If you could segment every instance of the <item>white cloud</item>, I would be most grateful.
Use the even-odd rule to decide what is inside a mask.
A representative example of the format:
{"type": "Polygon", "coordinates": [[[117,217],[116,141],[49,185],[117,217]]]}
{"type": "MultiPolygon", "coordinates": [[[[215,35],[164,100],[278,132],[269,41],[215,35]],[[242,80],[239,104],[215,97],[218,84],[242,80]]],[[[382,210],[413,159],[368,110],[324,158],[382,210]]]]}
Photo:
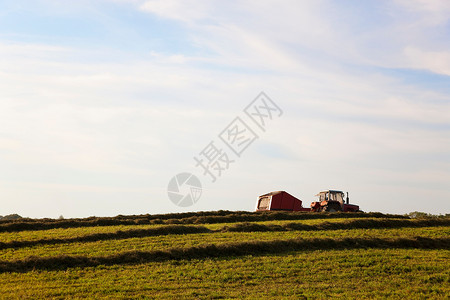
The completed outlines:
{"type": "Polygon", "coordinates": [[[202,0],[188,0],[184,1],[170,0],[150,0],[146,1],[139,6],[140,9],[147,12],[153,13],[163,18],[166,18],[178,20],[186,22],[191,22],[203,19],[208,17],[209,9],[209,5],[212,1],[202,0]]]}
{"type": "Polygon", "coordinates": [[[349,12],[359,13],[355,10],[346,10],[338,6],[331,10],[329,1],[289,1],[283,2],[263,1],[257,2],[247,1],[224,4],[214,1],[192,3],[184,1],[154,1],[146,2],[139,7],[143,10],[164,18],[180,20],[189,24],[191,30],[190,35],[194,44],[200,47],[205,47],[218,56],[215,62],[219,64],[267,68],[284,72],[296,69],[300,71],[305,64],[316,65],[325,64],[337,59],[348,63],[391,68],[419,68],[442,74],[448,75],[447,57],[448,53],[444,50],[450,46],[443,27],[450,18],[450,6],[447,1],[395,1],[395,5],[388,3],[378,5],[388,14],[384,23],[367,26],[363,32],[358,29],[367,20],[349,12]],[[344,22],[335,15],[340,14],[348,18],[344,22]],[[425,46],[424,53],[416,53],[425,46]],[[203,21],[210,20],[209,24],[203,21]]]}
{"type": "Polygon", "coordinates": [[[404,51],[405,55],[409,60],[409,65],[413,68],[428,70],[432,71],[432,72],[445,75],[450,76],[450,51],[423,51],[423,50],[411,47],[406,47],[404,51]]]}
{"type": "Polygon", "coordinates": [[[408,10],[419,14],[420,22],[421,20],[422,25],[434,26],[439,25],[444,25],[450,18],[450,2],[445,0],[395,0],[396,3],[408,10]]]}

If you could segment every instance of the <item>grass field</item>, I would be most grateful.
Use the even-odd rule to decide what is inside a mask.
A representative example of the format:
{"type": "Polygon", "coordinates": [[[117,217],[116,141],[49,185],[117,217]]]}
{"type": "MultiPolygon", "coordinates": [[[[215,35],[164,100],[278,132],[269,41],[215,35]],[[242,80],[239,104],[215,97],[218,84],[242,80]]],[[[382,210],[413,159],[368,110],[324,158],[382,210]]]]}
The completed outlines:
{"type": "Polygon", "coordinates": [[[324,299],[332,297],[346,298],[437,299],[450,299],[450,218],[409,219],[404,216],[375,214],[317,213],[257,213],[220,211],[212,212],[150,216],[120,216],[113,218],[98,218],[63,220],[29,220],[1,221],[0,229],[0,297],[6,299],[17,298],[76,298],[80,297],[99,298],[185,298],[196,299],[261,298],[324,299]]]}

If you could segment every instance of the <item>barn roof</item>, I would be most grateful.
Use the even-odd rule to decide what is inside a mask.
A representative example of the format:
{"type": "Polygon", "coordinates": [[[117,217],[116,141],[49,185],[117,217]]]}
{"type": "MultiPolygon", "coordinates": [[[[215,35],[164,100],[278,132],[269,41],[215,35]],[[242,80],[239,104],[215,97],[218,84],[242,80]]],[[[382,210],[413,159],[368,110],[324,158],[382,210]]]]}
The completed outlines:
{"type": "Polygon", "coordinates": [[[284,191],[275,191],[265,194],[261,195],[260,197],[275,195],[286,192],[284,191]]]}

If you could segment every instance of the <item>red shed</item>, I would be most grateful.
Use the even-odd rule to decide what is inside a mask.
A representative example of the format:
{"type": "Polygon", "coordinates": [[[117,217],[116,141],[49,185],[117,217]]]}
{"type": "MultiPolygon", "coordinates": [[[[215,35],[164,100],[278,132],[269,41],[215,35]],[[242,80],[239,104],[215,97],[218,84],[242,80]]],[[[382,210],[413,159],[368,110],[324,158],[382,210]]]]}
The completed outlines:
{"type": "Polygon", "coordinates": [[[257,202],[256,211],[277,210],[290,211],[311,211],[311,208],[302,208],[302,201],[295,197],[284,191],[275,191],[259,196],[257,202]]]}

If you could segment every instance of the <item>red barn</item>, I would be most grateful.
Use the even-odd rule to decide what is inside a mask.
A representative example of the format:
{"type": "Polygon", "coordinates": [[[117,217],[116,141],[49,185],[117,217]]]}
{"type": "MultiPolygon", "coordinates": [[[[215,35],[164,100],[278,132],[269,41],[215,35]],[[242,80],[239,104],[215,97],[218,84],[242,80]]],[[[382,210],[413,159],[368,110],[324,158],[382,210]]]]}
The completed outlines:
{"type": "Polygon", "coordinates": [[[257,202],[256,211],[277,210],[290,211],[311,211],[311,208],[302,208],[302,201],[284,191],[275,191],[259,196],[257,202]]]}

